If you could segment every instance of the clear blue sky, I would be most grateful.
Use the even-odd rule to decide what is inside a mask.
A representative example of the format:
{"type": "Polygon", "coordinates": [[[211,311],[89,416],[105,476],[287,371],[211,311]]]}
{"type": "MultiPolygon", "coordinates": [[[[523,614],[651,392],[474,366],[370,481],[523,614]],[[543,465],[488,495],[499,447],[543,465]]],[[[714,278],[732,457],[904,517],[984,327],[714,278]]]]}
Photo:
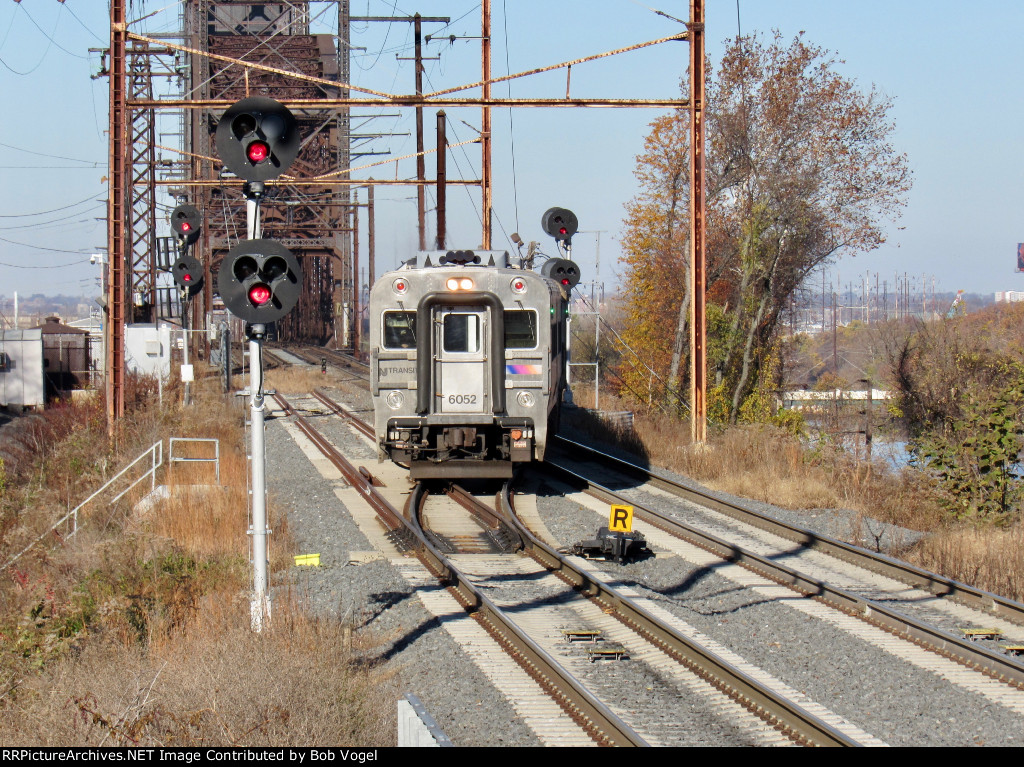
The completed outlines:
{"type": "MultiPolygon", "coordinates": [[[[1024,26],[1024,5],[1006,0],[963,4],[936,0],[842,3],[805,0],[740,0],[738,17],[736,0],[708,0],[708,49],[713,63],[739,24],[743,33],[780,31],[786,39],[803,30],[810,41],[837,53],[844,74],[893,97],[897,148],[907,153],[916,178],[903,219],[888,227],[889,243],[873,253],[843,258],[836,268],[844,283],[869,270],[891,281],[893,273],[935,276],[939,290],[981,292],[1024,288],[1024,275],[1014,274],[1016,242],[1023,241],[1020,115],[1024,85],[1018,61],[1019,32],[1024,26]]],[[[90,0],[0,3],[0,81],[8,116],[0,125],[0,293],[94,295],[97,272],[87,257],[106,243],[101,200],[105,199],[107,79],[89,79],[99,68],[99,56],[87,49],[107,46],[108,18],[104,4],[90,0]]],[[[525,239],[545,240],[538,223],[542,212],[553,204],[574,209],[584,231],[600,230],[601,278],[613,289],[624,203],[634,195],[633,166],[653,110],[519,110],[494,111],[495,246],[506,246],[503,234],[518,230],[525,239]]],[[[689,3],[622,0],[493,0],[494,75],[540,66],[674,34],[681,26],[648,10],[650,5],[678,18],[686,18],[689,3]]],[[[573,95],[673,97],[687,60],[687,44],[676,43],[573,68],[573,95]]],[[[395,58],[412,56],[411,24],[354,25],[353,44],[369,48],[353,57],[353,83],[392,92],[413,91],[412,63],[395,58]]],[[[411,255],[416,245],[414,190],[378,188],[378,263],[386,268],[411,255]]],[[[479,35],[479,5],[469,0],[437,0],[424,7],[381,0],[352,0],[353,15],[412,14],[450,16],[454,21],[444,34],[479,35]]],[[[475,39],[429,44],[426,86],[439,88],[479,79],[479,42],[475,39]]],[[[451,189],[448,227],[451,245],[479,245],[479,192],[451,189]]],[[[512,96],[561,96],[566,88],[564,71],[511,83],[512,96]]],[[[479,110],[450,110],[449,142],[469,139],[480,124],[479,110]]],[[[479,178],[479,152],[474,146],[452,150],[448,175],[479,178]]],[[[368,119],[362,132],[413,133],[412,111],[401,117],[368,119]]],[[[580,234],[574,252],[590,280],[595,264],[597,234],[580,234]]],[[[381,138],[368,148],[402,155],[414,151],[414,135],[381,138]]],[[[134,28],[157,32],[175,26],[177,14],[165,12],[134,28]]],[[[133,16],[161,10],[168,2],[133,2],[133,16]]],[[[395,176],[394,163],[372,171],[377,178],[395,176]]],[[[433,111],[426,110],[427,142],[432,145],[433,111]]],[[[398,170],[401,177],[414,173],[408,161],[398,170]]],[[[315,2],[312,12],[336,13],[315,2]]],[[[510,92],[505,84],[494,87],[496,95],[510,92]]]]}

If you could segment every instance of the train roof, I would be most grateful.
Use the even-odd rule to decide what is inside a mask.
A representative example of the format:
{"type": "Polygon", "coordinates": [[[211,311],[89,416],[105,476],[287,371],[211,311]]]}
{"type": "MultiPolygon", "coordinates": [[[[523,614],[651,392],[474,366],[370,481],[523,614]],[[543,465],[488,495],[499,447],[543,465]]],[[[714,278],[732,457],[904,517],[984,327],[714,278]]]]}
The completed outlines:
{"type": "Polygon", "coordinates": [[[419,269],[445,267],[458,267],[473,266],[505,268],[512,268],[508,251],[498,250],[436,250],[434,251],[422,251],[415,257],[404,262],[398,269],[419,269]]]}

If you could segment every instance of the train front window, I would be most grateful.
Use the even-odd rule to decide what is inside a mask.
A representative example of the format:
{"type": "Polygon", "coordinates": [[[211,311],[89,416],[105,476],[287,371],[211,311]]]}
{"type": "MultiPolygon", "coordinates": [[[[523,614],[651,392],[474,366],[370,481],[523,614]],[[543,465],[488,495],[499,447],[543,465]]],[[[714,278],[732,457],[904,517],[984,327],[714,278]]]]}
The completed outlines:
{"type": "Polygon", "coordinates": [[[537,344],[537,316],[535,311],[529,310],[520,310],[510,311],[506,310],[503,314],[504,318],[504,342],[505,348],[522,349],[535,348],[537,344]]]}
{"type": "Polygon", "coordinates": [[[384,348],[391,349],[407,349],[416,347],[416,312],[388,311],[384,313],[383,320],[384,324],[383,343],[384,348]]]}
{"type": "Polygon", "coordinates": [[[463,314],[449,313],[444,316],[443,323],[443,347],[445,352],[468,353],[477,353],[480,348],[480,319],[478,314],[463,314]]]}

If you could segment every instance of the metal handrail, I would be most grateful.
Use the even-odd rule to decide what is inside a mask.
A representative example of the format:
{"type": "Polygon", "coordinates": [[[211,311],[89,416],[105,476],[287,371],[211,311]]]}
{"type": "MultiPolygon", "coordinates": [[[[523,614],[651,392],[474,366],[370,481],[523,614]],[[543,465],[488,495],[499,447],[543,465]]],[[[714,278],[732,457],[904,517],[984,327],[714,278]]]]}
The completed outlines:
{"type": "Polygon", "coordinates": [[[168,462],[169,466],[180,462],[191,462],[214,463],[215,468],[216,484],[220,484],[219,440],[216,438],[187,438],[173,437],[169,439],[168,462]],[[210,458],[202,457],[197,458],[176,456],[174,449],[176,443],[214,443],[214,457],[210,458]]]}
{"type": "Polygon", "coordinates": [[[151,456],[151,467],[108,503],[114,504],[134,488],[149,475],[151,483],[151,490],[155,489],[155,480],[156,470],[163,465],[163,445],[162,440],[155,443],[131,463],[115,475],[99,489],[65,515],[42,534],[0,568],[0,572],[5,570],[50,534],[71,519],[73,528],[66,538],[72,538],[78,531],[78,514],[81,509],[106,490],[126,473],[147,456],[151,456]]]}

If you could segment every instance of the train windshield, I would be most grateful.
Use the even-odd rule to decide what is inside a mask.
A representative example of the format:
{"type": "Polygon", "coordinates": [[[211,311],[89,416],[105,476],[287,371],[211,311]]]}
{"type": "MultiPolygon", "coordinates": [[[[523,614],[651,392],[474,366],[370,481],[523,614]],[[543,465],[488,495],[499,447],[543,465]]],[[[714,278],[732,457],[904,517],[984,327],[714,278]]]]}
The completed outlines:
{"type": "Polygon", "coordinates": [[[505,348],[524,349],[537,347],[537,325],[536,312],[532,310],[525,310],[509,311],[505,310],[503,314],[504,318],[504,342],[505,348]]]}
{"type": "Polygon", "coordinates": [[[389,311],[384,313],[383,322],[384,322],[383,347],[390,349],[407,349],[416,347],[416,312],[389,311]]]}
{"type": "Polygon", "coordinates": [[[480,348],[480,317],[476,314],[463,314],[449,313],[444,316],[443,323],[443,347],[445,352],[454,352],[477,353],[480,348]]]}

